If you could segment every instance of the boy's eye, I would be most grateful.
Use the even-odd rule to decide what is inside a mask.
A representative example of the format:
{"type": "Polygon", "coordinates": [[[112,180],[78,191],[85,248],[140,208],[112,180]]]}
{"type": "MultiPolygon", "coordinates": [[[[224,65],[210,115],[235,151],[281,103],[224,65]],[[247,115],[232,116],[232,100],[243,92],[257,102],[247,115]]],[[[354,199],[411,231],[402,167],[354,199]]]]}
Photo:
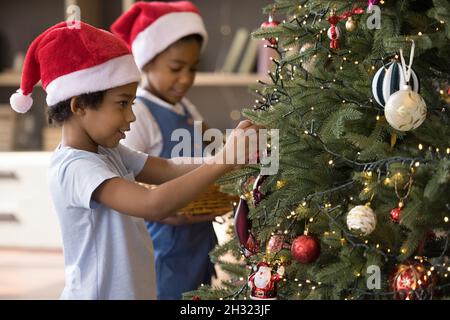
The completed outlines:
{"type": "Polygon", "coordinates": [[[181,68],[177,68],[179,67],[175,68],[171,67],[170,70],[173,72],[180,72],[181,70],[181,68]]]}
{"type": "Polygon", "coordinates": [[[122,107],[126,107],[129,103],[128,101],[120,101],[118,102],[122,107]]]}

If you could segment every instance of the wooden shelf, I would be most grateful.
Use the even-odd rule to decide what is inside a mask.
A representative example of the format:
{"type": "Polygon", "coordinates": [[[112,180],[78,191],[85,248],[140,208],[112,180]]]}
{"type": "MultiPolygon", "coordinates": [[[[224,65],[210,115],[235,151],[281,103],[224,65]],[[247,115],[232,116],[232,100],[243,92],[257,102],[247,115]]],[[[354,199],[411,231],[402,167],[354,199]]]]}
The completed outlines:
{"type": "Polygon", "coordinates": [[[257,74],[236,74],[228,73],[230,74],[222,73],[198,73],[195,80],[194,86],[247,86],[257,84],[257,80],[265,80],[266,76],[261,75],[257,74]]]}
{"type": "MultiPolygon", "coordinates": [[[[256,84],[258,80],[267,80],[267,76],[263,75],[255,74],[236,74],[214,73],[198,73],[195,80],[194,86],[245,86],[252,85],[256,84]]],[[[0,86],[5,87],[19,87],[20,85],[21,74],[16,72],[5,72],[0,74],[0,86]]],[[[40,83],[37,85],[41,85],[40,83]]]]}
{"type": "Polygon", "coordinates": [[[17,72],[13,72],[10,71],[6,72],[0,73],[0,86],[5,87],[17,87],[17,89],[20,85],[21,78],[21,74],[17,72]]]}

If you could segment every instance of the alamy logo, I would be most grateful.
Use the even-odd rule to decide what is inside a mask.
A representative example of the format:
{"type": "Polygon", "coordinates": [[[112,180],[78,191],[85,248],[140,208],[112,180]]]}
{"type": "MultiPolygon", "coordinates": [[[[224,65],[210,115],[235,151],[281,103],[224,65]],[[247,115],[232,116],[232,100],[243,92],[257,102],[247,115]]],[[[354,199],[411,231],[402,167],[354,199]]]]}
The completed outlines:
{"type": "Polygon", "coordinates": [[[376,5],[371,5],[373,6],[368,7],[367,12],[372,14],[373,15],[369,16],[366,22],[367,28],[370,30],[377,29],[381,29],[381,11],[380,7],[376,5]]]}
{"type": "Polygon", "coordinates": [[[375,265],[371,265],[367,267],[367,273],[368,277],[367,278],[366,285],[369,290],[373,290],[377,289],[377,290],[381,289],[381,271],[379,266],[375,265]]]}
{"type": "Polygon", "coordinates": [[[69,29],[80,29],[81,27],[81,22],[80,24],[81,18],[81,10],[79,6],[75,5],[71,5],[66,8],[67,17],[66,24],[69,29]]]}

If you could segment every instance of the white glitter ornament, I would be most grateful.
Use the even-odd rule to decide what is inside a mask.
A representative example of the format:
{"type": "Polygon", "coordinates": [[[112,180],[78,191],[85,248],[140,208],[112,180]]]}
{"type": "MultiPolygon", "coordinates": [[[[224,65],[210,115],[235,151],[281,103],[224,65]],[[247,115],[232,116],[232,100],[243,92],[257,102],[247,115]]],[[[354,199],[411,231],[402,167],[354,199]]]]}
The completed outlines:
{"type": "Polygon", "coordinates": [[[385,116],[388,123],[395,129],[402,131],[407,131],[415,129],[421,125],[426,118],[427,112],[426,104],[422,97],[408,86],[404,86],[401,90],[394,93],[388,100],[385,107],[385,116]]]}
{"type": "Polygon", "coordinates": [[[415,129],[421,125],[426,118],[427,111],[426,104],[422,97],[417,93],[411,89],[411,87],[407,84],[411,78],[412,66],[415,45],[413,41],[410,56],[410,62],[408,68],[407,67],[404,59],[402,50],[400,48],[400,53],[402,64],[402,69],[403,75],[402,80],[404,81],[401,86],[401,90],[396,92],[390,96],[385,105],[385,116],[388,123],[395,129],[402,131],[407,131],[415,129]]]}
{"type": "Polygon", "coordinates": [[[372,209],[371,209],[369,205],[358,205],[349,211],[347,215],[347,226],[349,230],[357,232],[365,236],[369,235],[371,233],[375,230],[376,224],[376,216],[372,209]]]}

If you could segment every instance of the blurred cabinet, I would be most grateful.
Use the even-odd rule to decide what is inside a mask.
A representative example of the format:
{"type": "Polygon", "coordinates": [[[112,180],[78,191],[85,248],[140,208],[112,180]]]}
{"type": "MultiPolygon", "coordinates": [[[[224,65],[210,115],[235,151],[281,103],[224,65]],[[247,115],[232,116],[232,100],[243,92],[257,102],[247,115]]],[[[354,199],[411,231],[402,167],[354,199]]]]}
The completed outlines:
{"type": "Polygon", "coordinates": [[[52,204],[48,187],[47,175],[50,158],[52,153],[48,152],[2,152],[0,158],[0,247],[25,247],[48,248],[60,248],[62,244],[58,220],[52,204]]]}

